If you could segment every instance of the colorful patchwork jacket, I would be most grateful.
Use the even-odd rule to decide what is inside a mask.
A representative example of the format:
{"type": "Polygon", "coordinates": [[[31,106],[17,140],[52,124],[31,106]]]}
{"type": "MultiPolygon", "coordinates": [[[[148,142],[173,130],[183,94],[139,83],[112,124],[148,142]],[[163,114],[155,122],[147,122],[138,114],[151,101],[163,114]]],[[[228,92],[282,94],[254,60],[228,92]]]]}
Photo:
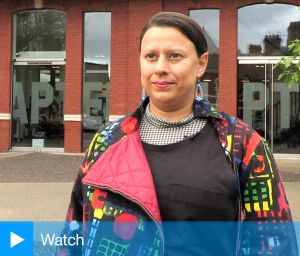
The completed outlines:
{"type": "MultiPolygon", "coordinates": [[[[138,129],[139,122],[149,99],[145,100],[134,113],[108,125],[105,129],[97,133],[91,142],[79,171],[72,193],[67,218],[68,224],[64,232],[69,235],[79,232],[85,237],[84,249],[64,248],[60,251],[70,255],[141,255],[163,255],[164,239],[159,208],[150,168],[144,153],[138,129]],[[105,234],[103,225],[106,221],[112,223],[111,234],[105,234]],[[150,221],[155,224],[153,230],[145,235],[147,224],[150,221]],[[82,229],[78,230],[71,228],[73,222],[83,223],[82,229]]],[[[264,140],[251,128],[240,119],[215,111],[206,100],[196,98],[194,104],[194,113],[195,117],[207,118],[216,129],[220,143],[236,175],[237,184],[239,188],[239,198],[240,206],[238,222],[253,221],[260,223],[281,223],[280,227],[273,227],[277,231],[272,235],[259,235],[259,242],[255,252],[251,250],[250,233],[245,232],[240,224],[237,246],[245,246],[239,253],[242,255],[297,255],[297,245],[294,241],[295,237],[293,226],[288,224],[292,221],[289,207],[277,168],[269,148],[264,140]],[[275,254],[275,246],[286,246],[278,253],[278,247],[275,254]],[[282,243],[280,239],[288,236],[288,242],[282,243]],[[242,234],[246,234],[246,238],[242,238],[242,234]]],[[[261,232],[263,228],[256,229],[261,232]]]]}

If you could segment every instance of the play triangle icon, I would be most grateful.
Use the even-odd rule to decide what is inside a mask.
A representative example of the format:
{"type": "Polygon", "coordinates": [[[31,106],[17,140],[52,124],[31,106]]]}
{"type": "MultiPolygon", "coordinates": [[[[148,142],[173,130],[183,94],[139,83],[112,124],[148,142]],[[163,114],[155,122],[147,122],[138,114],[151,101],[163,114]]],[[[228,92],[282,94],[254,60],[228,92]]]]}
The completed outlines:
{"type": "Polygon", "coordinates": [[[16,234],[12,232],[10,232],[10,248],[12,248],[20,243],[24,241],[24,239],[16,234]]]}

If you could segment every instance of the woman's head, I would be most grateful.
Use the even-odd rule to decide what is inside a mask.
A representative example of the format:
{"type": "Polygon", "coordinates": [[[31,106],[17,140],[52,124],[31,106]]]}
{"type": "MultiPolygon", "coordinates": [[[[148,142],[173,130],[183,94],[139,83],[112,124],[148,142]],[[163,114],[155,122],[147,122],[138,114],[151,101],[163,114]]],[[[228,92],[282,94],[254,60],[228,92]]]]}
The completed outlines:
{"type": "Polygon", "coordinates": [[[185,15],[176,13],[159,13],[149,20],[145,26],[141,34],[140,51],[141,82],[143,87],[150,99],[150,109],[157,114],[160,112],[168,113],[172,116],[179,112],[187,114],[191,113],[194,96],[196,80],[202,76],[205,71],[208,60],[207,45],[201,29],[195,22],[185,15]]]}
{"type": "Polygon", "coordinates": [[[194,45],[198,55],[200,57],[202,54],[207,52],[207,42],[204,35],[203,31],[196,21],[185,15],[180,13],[170,12],[160,12],[152,17],[145,25],[142,30],[140,36],[140,45],[145,34],[147,30],[153,27],[172,27],[178,30],[186,36],[194,45]]]}

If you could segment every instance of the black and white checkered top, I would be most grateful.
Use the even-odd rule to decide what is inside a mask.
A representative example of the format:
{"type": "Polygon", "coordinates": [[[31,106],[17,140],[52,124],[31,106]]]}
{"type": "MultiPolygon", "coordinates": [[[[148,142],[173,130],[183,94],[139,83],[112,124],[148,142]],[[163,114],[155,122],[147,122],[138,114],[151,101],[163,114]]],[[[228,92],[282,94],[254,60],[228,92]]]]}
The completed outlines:
{"type": "Polygon", "coordinates": [[[148,144],[157,145],[166,145],[178,142],[194,136],[196,134],[206,125],[207,121],[206,119],[195,118],[193,114],[181,120],[175,121],[167,121],[156,116],[151,112],[148,104],[146,108],[143,116],[141,121],[139,125],[139,129],[142,141],[148,144]]]}

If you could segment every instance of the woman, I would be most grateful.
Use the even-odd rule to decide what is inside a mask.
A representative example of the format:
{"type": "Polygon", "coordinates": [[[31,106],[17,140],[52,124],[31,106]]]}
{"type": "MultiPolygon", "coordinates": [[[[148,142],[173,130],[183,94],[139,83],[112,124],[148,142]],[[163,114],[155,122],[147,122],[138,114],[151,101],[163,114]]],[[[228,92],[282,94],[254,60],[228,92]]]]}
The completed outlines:
{"type": "MultiPolygon", "coordinates": [[[[205,71],[208,61],[207,44],[202,31],[195,21],[184,15],[178,13],[162,12],[152,17],[143,28],[140,38],[140,52],[141,84],[148,96],[134,113],[115,122],[96,134],[87,151],[73,190],[67,220],[72,221],[84,222],[82,232],[85,238],[84,255],[148,255],[214,255],[208,239],[199,246],[191,235],[192,230],[174,228],[170,237],[167,230],[162,228],[161,221],[234,221],[250,220],[288,223],[292,218],[275,162],[264,140],[252,129],[240,120],[212,109],[206,100],[195,97],[195,86],[205,71]],[[112,222],[111,232],[104,232],[103,224],[106,220],[112,222]],[[183,233],[189,239],[183,242],[183,233]],[[188,246],[184,243],[188,240],[193,241],[188,246]],[[154,225],[150,225],[148,221],[153,221],[154,225]]],[[[261,227],[257,243],[241,239],[240,233],[235,233],[236,237],[232,246],[228,246],[228,241],[221,242],[223,234],[213,237],[220,240],[222,255],[233,255],[238,245],[243,244],[243,255],[250,255],[280,251],[281,255],[295,255],[296,247],[291,243],[280,249],[282,235],[293,239],[293,227],[284,224],[285,231],[265,235],[261,227]]],[[[65,232],[71,234],[80,230],[69,230],[67,225],[65,232]]],[[[244,234],[253,235],[248,228],[244,234]]]]}

